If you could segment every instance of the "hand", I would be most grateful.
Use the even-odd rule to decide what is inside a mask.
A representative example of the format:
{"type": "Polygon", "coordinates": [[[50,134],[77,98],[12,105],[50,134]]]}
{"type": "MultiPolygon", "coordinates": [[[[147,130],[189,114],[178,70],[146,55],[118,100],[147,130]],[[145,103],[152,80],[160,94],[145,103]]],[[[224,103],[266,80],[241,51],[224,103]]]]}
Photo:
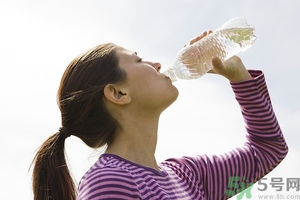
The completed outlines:
{"type": "Polygon", "coordinates": [[[237,82],[241,81],[250,80],[253,78],[245,67],[241,60],[238,56],[233,56],[227,60],[223,62],[222,62],[219,58],[215,57],[212,59],[213,69],[208,72],[209,73],[213,73],[221,75],[228,79],[231,82],[237,82]]]}
{"type": "MultiPolygon", "coordinates": [[[[231,82],[237,82],[241,81],[250,80],[252,79],[252,77],[245,67],[241,60],[238,56],[234,56],[223,62],[218,58],[216,57],[212,59],[213,69],[208,72],[208,73],[212,73],[221,75],[228,79],[231,82]]],[[[200,35],[195,37],[190,40],[190,45],[200,40],[212,32],[210,29],[209,31],[205,31],[200,35]]]]}

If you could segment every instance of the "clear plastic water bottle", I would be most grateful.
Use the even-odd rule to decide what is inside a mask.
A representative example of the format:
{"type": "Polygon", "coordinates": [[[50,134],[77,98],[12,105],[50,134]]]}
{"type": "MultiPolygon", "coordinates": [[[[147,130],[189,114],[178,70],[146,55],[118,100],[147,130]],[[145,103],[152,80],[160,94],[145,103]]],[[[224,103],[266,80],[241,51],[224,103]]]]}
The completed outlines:
{"type": "Polygon", "coordinates": [[[219,57],[223,61],[233,56],[250,48],[256,39],[254,32],[255,28],[248,24],[246,18],[234,18],[225,23],[222,27],[193,44],[186,46],[180,50],[176,57],[172,68],[170,68],[163,73],[167,76],[173,81],[177,81],[176,77],[183,79],[194,79],[198,78],[202,76],[206,73],[213,68],[211,62],[213,57],[219,57]]]}

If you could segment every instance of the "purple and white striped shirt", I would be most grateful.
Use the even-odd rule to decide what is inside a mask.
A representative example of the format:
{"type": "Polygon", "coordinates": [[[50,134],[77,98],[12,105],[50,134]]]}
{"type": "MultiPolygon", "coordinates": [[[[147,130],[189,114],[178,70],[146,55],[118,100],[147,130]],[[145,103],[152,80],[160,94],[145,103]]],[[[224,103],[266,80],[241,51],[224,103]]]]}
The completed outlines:
{"type": "Polygon", "coordinates": [[[246,178],[236,183],[239,184],[245,179],[249,183],[257,181],[268,173],[273,169],[283,160],[287,153],[288,149],[275,115],[273,111],[264,76],[261,71],[249,70],[254,79],[236,83],[231,83],[231,85],[241,109],[246,125],[247,134],[244,146],[235,149],[227,153],[217,156],[210,156],[202,155],[191,157],[171,158],[159,164],[161,172],[131,162],[115,155],[109,154],[102,154],[99,159],[83,177],[79,185],[78,200],[119,199],[156,199],[163,200],[168,199],[221,200],[231,198],[226,193],[230,178],[234,176],[246,178]]]}

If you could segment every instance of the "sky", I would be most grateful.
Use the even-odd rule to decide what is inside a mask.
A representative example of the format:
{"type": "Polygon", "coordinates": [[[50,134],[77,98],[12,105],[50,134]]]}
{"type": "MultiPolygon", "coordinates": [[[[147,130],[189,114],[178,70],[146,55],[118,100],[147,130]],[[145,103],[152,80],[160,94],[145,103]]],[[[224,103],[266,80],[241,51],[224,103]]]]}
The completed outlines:
{"type": "MultiPolygon", "coordinates": [[[[0,121],[1,125],[0,140],[1,176],[0,199],[32,199],[30,165],[36,150],[48,136],[56,132],[61,125],[60,113],[56,103],[56,94],[62,74],[67,66],[73,58],[90,47],[103,43],[112,42],[136,52],[144,59],[161,62],[163,71],[171,67],[176,54],[190,39],[206,30],[215,30],[228,20],[235,17],[245,17],[255,28],[256,41],[250,49],[239,55],[248,69],[259,69],[264,72],[275,112],[289,147],[289,153],[279,166],[267,175],[268,188],[264,193],[259,191],[257,183],[252,190],[254,199],[260,194],[269,194],[300,195],[300,191],[286,191],[285,187],[280,193],[270,186],[273,177],[290,178],[300,178],[300,145],[300,100],[299,77],[300,71],[299,62],[300,28],[299,24],[300,14],[300,1],[294,0],[210,0],[113,0],[107,1],[95,0],[49,1],[27,0],[1,0],[0,5],[0,47],[1,63],[0,82],[1,88],[0,121]]],[[[203,154],[217,154],[229,151],[237,146],[242,146],[245,140],[244,123],[237,103],[227,80],[220,76],[208,74],[196,80],[180,80],[174,82],[180,94],[176,102],[161,115],[156,156],[158,161],[177,156],[203,154]]],[[[71,137],[66,140],[66,152],[72,174],[77,182],[99,156],[101,149],[96,151],[87,147],[77,138],[71,137]]]]}

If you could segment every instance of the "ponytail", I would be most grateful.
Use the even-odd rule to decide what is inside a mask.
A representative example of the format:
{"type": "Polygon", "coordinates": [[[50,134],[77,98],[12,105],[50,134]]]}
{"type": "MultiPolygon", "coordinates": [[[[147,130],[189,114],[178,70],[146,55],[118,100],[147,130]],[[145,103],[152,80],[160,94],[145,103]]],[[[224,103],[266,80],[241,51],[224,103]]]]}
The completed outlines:
{"type": "Polygon", "coordinates": [[[66,137],[61,131],[53,135],[48,138],[42,145],[39,149],[33,160],[34,165],[33,174],[33,181],[32,183],[34,196],[34,200],[76,200],[76,188],[69,171],[66,163],[64,146],[66,137]]]}
{"type": "Polygon", "coordinates": [[[97,148],[110,143],[113,141],[118,124],[107,108],[104,93],[104,87],[109,84],[125,82],[127,77],[124,69],[119,66],[119,59],[117,55],[117,50],[119,47],[111,43],[106,43],[92,48],[77,57],[69,64],[62,77],[58,91],[57,98],[62,120],[61,124],[69,129],[61,128],[58,132],[47,139],[42,145],[38,151],[34,159],[33,180],[33,186],[34,200],[76,200],[76,189],[67,167],[64,152],[65,139],[71,134],[79,138],[90,147],[97,148]]]}

